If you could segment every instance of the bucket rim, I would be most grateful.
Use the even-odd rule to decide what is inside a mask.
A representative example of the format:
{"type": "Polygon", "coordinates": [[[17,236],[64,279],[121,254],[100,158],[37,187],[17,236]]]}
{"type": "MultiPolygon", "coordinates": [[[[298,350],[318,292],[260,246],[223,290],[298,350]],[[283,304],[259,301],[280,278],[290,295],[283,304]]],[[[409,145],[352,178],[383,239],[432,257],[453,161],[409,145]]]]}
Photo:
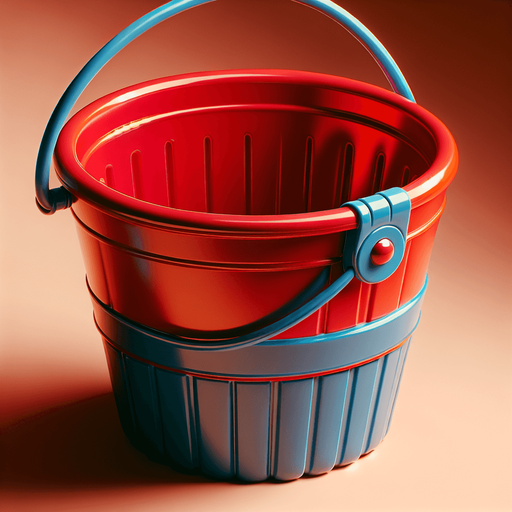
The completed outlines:
{"type": "Polygon", "coordinates": [[[424,174],[403,188],[409,195],[413,210],[427,203],[446,190],[456,174],[458,162],[458,153],[454,139],[447,127],[434,115],[414,102],[378,86],[347,78],[306,71],[266,69],[240,69],[189,73],[159,78],[135,84],[110,93],[94,101],[76,113],[64,126],[57,142],[54,158],[57,176],[67,190],[77,199],[82,200],[103,211],[114,215],[151,223],[210,231],[275,233],[284,232],[302,233],[343,231],[353,229],[357,226],[356,214],[347,206],[334,209],[291,214],[252,215],[213,213],[179,209],[147,202],[112,189],[93,178],[81,164],[76,154],[76,142],[82,130],[92,118],[127,100],[135,99],[156,91],[176,87],[199,86],[203,83],[217,80],[223,82],[237,82],[294,83],[340,90],[381,102],[408,113],[425,127],[432,136],[436,146],[436,155],[429,168],[424,174]]]}

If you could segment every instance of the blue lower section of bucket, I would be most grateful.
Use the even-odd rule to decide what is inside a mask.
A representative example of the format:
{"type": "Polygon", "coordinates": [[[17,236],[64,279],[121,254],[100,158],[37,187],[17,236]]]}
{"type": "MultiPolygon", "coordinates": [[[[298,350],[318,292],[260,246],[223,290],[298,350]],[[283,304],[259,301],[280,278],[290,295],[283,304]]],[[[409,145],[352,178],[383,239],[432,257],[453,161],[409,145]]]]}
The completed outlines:
{"type": "Polygon", "coordinates": [[[219,353],[197,354],[198,360],[182,359],[187,366],[166,366],[170,361],[176,364],[175,353],[162,361],[143,359],[154,336],[95,303],[95,317],[104,339],[112,383],[122,425],[132,443],[153,459],[180,469],[198,471],[216,478],[227,479],[235,477],[254,482],[272,477],[278,480],[292,480],[305,474],[316,475],[353,462],[376,447],[383,439],[388,431],[412,333],[418,321],[423,290],[415,299],[379,321],[337,333],[293,340],[270,340],[261,344],[223,353],[227,363],[220,364],[219,353]],[[255,372],[247,362],[247,352],[258,359],[256,349],[269,356],[275,346],[282,347],[281,357],[293,361],[278,368],[272,360],[255,372]],[[312,355],[315,344],[319,353],[329,349],[333,355],[330,362],[322,368],[318,366],[325,357],[310,360],[309,372],[299,375],[301,347],[307,347],[312,355]],[[203,368],[207,354],[217,363],[203,368]],[[126,350],[128,338],[130,351],[126,350]],[[230,365],[231,375],[226,374],[230,365]],[[339,366],[333,370],[333,362],[339,366]]]}
{"type": "Polygon", "coordinates": [[[123,428],[133,444],[154,459],[191,470],[198,469],[210,476],[225,479],[236,477],[249,481],[261,481],[271,477],[281,480],[292,480],[305,474],[316,475],[355,461],[362,455],[371,451],[382,441],[389,427],[409,344],[409,340],[398,349],[372,362],[346,371],[307,379],[267,382],[220,381],[167,371],[136,360],[105,343],[114,391],[123,428]]]}

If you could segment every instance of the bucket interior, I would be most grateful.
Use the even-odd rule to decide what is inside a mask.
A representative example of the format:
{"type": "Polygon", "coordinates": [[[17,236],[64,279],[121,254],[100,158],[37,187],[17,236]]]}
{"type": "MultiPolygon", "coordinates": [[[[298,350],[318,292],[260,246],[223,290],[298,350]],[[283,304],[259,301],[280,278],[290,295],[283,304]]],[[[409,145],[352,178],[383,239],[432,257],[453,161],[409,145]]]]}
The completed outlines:
{"type": "MultiPolygon", "coordinates": [[[[314,74],[250,75],[219,75],[153,81],[124,90],[97,101],[75,116],[72,148],[78,166],[73,170],[66,166],[65,172],[80,173],[126,196],[153,204],[185,210],[221,214],[256,215],[292,214],[333,209],[347,201],[357,199],[391,187],[408,185],[428,171],[436,156],[436,140],[423,121],[409,112],[358,89],[358,82],[330,77],[321,81],[314,74]]],[[[71,150],[61,145],[56,154],[71,150]]]]}

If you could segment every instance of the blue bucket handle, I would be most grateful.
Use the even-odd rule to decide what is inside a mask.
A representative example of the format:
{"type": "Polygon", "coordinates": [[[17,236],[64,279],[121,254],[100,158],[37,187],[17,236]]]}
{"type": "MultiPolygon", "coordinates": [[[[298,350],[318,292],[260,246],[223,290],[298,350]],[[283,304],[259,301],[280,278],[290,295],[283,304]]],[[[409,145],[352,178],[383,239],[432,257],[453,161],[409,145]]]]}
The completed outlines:
{"type": "MultiPolygon", "coordinates": [[[[410,210],[410,201],[406,192],[400,188],[394,188],[357,201],[350,202],[345,205],[352,208],[358,218],[358,229],[347,236],[344,252],[344,273],[326,288],[330,274],[330,268],[324,269],[311,285],[298,297],[284,308],[290,311],[278,321],[245,335],[220,341],[198,341],[176,336],[166,336],[166,342],[193,350],[229,350],[259,343],[274,337],[297,324],[318,310],[348,285],[354,277],[366,283],[377,283],[389,277],[399,266],[404,254],[410,210]],[[394,245],[395,253],[392,259],[383,265],[372,265],[369,260],[371,247],[383,237],[390,239],[394,245]]],[[[40,210],[46,214],[70,207],[73,200],[71,193],[63,187],[49,190],[49,179],[52,157],[58,137],[69,113],[87,85],[108,61],[133,40],[157,24],[184,10],[217,0],[182,0],[169,2],[145,15],[124,29],[93,56],[76,76],[61,97],[50,118],[42,138],[36,165],[36,202],[40,210]]],[[[393,91],[414,102],[414,97],[400,69],[384,47],[367,28],[346,11],[329,0],[292,0],[298,3],[314,8],[338,22],[354,36],[369,52],[380,66],[389,81],[393,91]]]]}
{"type": "MultiPolygon", "coordinates": [[[[35,176],[36,194],[36,203],[43,214],[52,214],[56,211],[70,207],[73,200],[72,194],[63,186],[49,190],[49,179],[51,167],[51,161],[58,137],[67,117],[80,95],[94,77],[108,61],[133,40],[157,24],[181,12],[217,0],[182,0],[167,3],[143,16],[128,26],[112,39],[91,58],[68,86],[52,113],[43,135],[37,159],[35,176]]],[[[414,97],[402,73],[393,59],[376,37],[353,16],[330,0],[292,0],[298,3],[314,8],[338,22],[354,36],[371,54],[385,74],[394,92],[414,102],[414,97]]]]}

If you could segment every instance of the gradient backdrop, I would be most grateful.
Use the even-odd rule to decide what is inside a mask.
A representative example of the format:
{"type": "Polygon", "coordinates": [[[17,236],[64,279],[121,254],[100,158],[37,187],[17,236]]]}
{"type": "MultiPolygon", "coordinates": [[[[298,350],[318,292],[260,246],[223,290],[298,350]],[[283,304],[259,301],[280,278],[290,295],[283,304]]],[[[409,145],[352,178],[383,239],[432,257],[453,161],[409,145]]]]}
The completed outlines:
{"type": "MultiPolygon", "coordinates": [[[[430,279],[421,322],[411,348],[390,433],[378,450],[353,465],[322,476],[281,484],[220,483],[200,477],[183,476],[150,461],[130,446],[120,429],[101,342],[93,324],[81,257],[70,212],[46,218],[38,213],[33,200],[33,170],[40,138],[48,118],[65,87],[91,55],[126,25],[160,4],[162,0],[17,0],[2,0],[0,17],[1,297],[1,507],[2,511],[248,511],[485,511],[512,510],[510,461],[511,457],[511,216],[512,154],[511,63],[512,3],[502,0],[344,0],[339,3],[362,21],[382,40],[408,79],[419,104],[436,114],[453,133],[460,149],[460,171],[448,194],[448,205],[440,226],[430,266],[430,279]]],[[[304,69],[350,77],[388,87],[375,62],[339,26],[311,9],[283,0],[221,0],[181,15],[147,33],[117,56],[96,78],[80,100],[77,108],[110,91],[154,77],[203,70],[260,67],[304,69]]]]}

